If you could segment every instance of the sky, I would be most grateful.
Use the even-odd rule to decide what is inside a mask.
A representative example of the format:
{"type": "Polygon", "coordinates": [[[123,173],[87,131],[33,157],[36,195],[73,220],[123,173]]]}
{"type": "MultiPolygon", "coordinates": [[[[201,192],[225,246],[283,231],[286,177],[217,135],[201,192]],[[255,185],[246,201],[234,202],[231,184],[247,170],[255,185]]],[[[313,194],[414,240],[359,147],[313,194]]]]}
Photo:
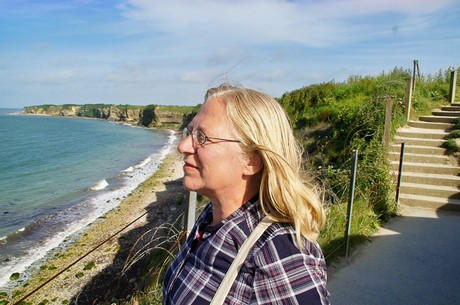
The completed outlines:
{"type": "Polygon", "coordinates": [[[333,81],[341,82],[354,75],[378,75],[398,67],[412,70],[413,60],[418,60],[421,74],[428,75],[460,65],[460,0],[202,0],[4,0],[0,0],[0,108],[21,108],[25,106],[48,104],[87,104],[92,103],[146,105],[195,105],[202,102],[206,90],[225,82],[258,89],[275,97],[308,85],[333,81]]]}

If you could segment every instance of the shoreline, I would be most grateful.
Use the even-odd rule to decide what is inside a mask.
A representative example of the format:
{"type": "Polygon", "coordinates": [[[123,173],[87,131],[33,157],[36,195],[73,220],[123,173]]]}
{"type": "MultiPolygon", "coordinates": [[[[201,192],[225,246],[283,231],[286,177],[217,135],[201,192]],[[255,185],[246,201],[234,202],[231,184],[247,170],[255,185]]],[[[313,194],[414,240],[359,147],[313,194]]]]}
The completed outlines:
{"type": "MultiPolygon", "coordinates": [[[[108,135],[107,141],[100,146],[90,144],[95,136],[88,132],[84,133],[86,141],[81,141],[87,149],[79,153],[80,145],[59,145],[59,149],[53,142],[44,141],[43,147],[48,147],[37,154],[19,152],[15,145],[7,147],[6,164],[19,164],[9,168],[2,179],[5,183],[2,214],[5,220],[0,241],[0,292],[10,292],[19,285],[28,280],[45,259],[64,248],[79,236],[81,231],[115,208],[141,184],[158,170],[167,154],[177,148],[178,132],[171,129],[154,130],[145,128],[135,129],[108,122],[77,122],[73,120],[66,123],[62,121],[55,126],[77,124],[76,130],[79,124],[101,126],[102,136],[108,135]],[[62,150],[58,158],[40,157],[35,156],[50,156],[62,150]],[[32,165],[25,163],[30,159],[40,159],[32,165]],[[25,172],[28,176],[23,179],[18,180],[25,172]],[[67,151],[72,153],[74,157],[68,158],[67,151]],[[7,153],[11,150],[17,154],[7,153]]],[[[10,122],[28,125],[29,119],[16,116],[10,122]]],[[[40,121],[40,125],[52,122],[47,119],[40,121]]],[[[72,140],[67,134],[61,133],[64,138],[72,140]]],[[[0,293],[0,302],[4,296],[0,293]]]]}
{"type": "Polygon", "coordinates": [[[120,252],[126,251],[126,246],[133,246],[142,234],[146,231],[164,223],[170,223],[174,221],[184,208],[183,204],[179,205],[186,191],[182,188],[182,156],[173,148],[163,160],[157,171],[143,182],[134,190],[116,207],[82,230],[75,239],[66,246],[60,246],[51,252],[37,271],[33,273],[29,279],[14,286],[9,297],[4,298],[12,303],[17,301],[86,254],[122,228],[143,214],[141,218],[72,266],[25,300],[25,302],[34,304],[46,300],[51,304],[62,304],[78,297],[82,290],[92,285],[98,286],[94,281],[104,273],[108,273],[119,268],[120,262],[116,261],[120,252]],[[15,295],[14,299],[10,295],[15,295]]]}

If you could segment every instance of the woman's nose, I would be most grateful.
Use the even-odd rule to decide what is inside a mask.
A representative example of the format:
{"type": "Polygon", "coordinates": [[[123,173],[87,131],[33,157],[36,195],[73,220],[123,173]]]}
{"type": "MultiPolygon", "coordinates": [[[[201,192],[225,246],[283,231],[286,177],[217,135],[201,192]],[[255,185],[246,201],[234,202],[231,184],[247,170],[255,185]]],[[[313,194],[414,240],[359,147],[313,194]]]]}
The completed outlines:
{"type": "Polygon", "coordinates": [[[184,154],[189,153],[193,153],[194,151],[192,139],[191,135],[190,135],[186,137],[181,139],[181,140],[178,144],[177,148],[179,152],[179,153],[184,154]]]}

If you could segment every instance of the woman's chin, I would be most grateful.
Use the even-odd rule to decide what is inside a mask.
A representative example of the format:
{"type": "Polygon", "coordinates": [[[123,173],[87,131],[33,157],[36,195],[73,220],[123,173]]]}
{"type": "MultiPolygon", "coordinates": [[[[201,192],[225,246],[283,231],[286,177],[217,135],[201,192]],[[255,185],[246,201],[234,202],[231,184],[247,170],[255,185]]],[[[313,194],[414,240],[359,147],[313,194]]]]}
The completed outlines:
{"type": "Polygon", "coordinates": [[[200,188],[197,184],[198,183],[195,183],[186,177],[184,177],[183,184],[184,188],[188,190],[189,191],[193,191],[198,192],[200,188]]]}

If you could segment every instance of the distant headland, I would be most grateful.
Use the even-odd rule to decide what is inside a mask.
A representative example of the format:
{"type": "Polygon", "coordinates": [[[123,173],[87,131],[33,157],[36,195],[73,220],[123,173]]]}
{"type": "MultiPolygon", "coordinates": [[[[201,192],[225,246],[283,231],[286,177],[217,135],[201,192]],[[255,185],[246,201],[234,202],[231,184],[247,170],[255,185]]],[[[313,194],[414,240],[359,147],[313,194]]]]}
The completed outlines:
{"type": "Polygon", "coordinates": [[[32,115],[65,116],[63,117],[80,117],[104,119],[117,122],[123,122],[134,125],[138,125],[148,127],[180,128],[190,121],[199,108],[199,106],[168,106],[150,105],[144,106],[122,105],[100,104],[85,104],[81,105],[71,104],[63,105],[40,105],[24,107],[24,113],[32,115]]]}

